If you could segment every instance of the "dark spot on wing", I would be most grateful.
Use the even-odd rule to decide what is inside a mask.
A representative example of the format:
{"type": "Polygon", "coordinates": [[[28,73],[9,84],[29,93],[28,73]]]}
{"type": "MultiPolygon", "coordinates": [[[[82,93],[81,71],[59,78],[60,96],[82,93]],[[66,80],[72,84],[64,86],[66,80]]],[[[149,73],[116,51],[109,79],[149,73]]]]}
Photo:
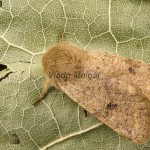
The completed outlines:
{"type": "Polygon", "coordinates": [[[107,104],[106,109],[111,110],[115,109],[119,106],[115,103],[111,102],[107,104]]]}
{"type": "Polygon", "coordinates": [[[133,67],[129,67],[128,69],[129,73],[134,74],[136,74],[135,69],[133,67]]]}

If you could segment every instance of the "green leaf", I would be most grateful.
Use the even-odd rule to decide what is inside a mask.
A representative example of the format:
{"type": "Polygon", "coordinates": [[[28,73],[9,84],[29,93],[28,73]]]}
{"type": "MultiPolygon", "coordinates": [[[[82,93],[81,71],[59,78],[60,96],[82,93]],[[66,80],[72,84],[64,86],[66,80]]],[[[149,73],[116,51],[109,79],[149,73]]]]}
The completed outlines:
{"type": "Polygon", "coordinates": [[[45,81],[45,77],[41,65],[41,59],[44,52],[49,48],[60,41],[60,35],[64,32],[64,39],[90,49],[103,50],[130,58],[142,60],[150,63],[150,1],[146,0],[70,0],[3,0],[0,10],[0,63],[7,66],[7,69],[1,70],[0,75],[1,80],[0,85],[0,150],[45,150],[46,148],[49,150],[111,150],[146,150],[150,149],[150,141],[142,145],[135,144],[123,137],[122,137],[88,113],[88,117],[84,117],[83,109],[66,96],[62,91],[54,90],[48,93],[48,95],[40,105],[34,108],[32,105],[36,98],[40,96],[45,81]]]}

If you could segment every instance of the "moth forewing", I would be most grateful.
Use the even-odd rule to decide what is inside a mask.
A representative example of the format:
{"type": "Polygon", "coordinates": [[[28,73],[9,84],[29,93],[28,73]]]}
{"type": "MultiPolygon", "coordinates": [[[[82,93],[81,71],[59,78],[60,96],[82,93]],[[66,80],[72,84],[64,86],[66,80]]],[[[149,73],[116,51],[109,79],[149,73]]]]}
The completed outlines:
{"type": "Polygon", "coordinates": [[[88,79],[83,79],[83,82],[79,81],[76,80],[75,83],[67,81],[69,82],[65,83],[61,82],[58,83],[61,90],[65,92],[72,99],[89,112],[91,113],[110,127],[116,131],[120,134],[133,140],[134,142],[139,143],[144,143],[149,138],[150,134],[150,129],[148,119],[149,121],[149,115],[150,111],[149,106],[150,104],[147,98],[142,94],[136,88],[131,85],[126,84],[124,81],[122,81],[112,78],[110,78],[105,75],[101,74],[99,80],[95,79],[90,79],[93,81],[88,83],[88,79]],[[128,88],[133,90],[135,92],[132,92],[128,91],[128,88]],[[79,87],[81,87],[84,86],[83,90],[79,87]],[[120,89],[124,85],[124,89],[120,89]]]}
{"type": "MultiPolygon", "coordinates": [[[[135,60],[128,59],[115,55],[103,52],[95,52],[89,51],[67,42],[61,42],[54,47],[48,50],[43,57],[42,62],[45,73],[49,79],[50,77],[51,83],[47,82],[46,83],[45,87],[53,86],[61,90],[67,94],[71,99],[79,104],[79,105],[102,121],[120,134],[128,138],[137,143],[144,143],[149,139],[150,135],[150,88],[148,88],[150,84],[150,80],[149,71],[142,72],[146,70],[150,70],[149,65],[143,62],[135,60]],[[57,74],[57,76],[48,76],[51,74],[57,74]],[[66,73],[69,76],[65,76],[66,73]]],[[[48,88],[43,88],[46,89],[43,93],[45,93],[48,88]]]]}

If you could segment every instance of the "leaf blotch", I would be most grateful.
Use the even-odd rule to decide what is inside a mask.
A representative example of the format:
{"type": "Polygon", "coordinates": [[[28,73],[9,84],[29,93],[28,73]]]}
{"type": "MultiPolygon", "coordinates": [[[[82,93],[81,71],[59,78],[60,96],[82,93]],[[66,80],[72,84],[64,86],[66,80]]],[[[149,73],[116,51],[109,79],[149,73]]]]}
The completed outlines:
{"type": "Polygon", "coordinates": [[[17,134],[12,134],[10,138],[10,144],[20,144],[20,140],[17,134]]]}

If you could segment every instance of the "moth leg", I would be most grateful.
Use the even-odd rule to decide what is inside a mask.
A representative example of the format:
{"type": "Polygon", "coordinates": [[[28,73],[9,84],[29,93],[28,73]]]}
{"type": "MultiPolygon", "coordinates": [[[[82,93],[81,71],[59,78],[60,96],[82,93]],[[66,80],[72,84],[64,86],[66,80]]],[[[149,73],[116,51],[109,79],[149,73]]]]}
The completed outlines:
{"type": "Polygon", "coordinates": [[[33,104],[34,107],[38,105],[39,103],[40,102],[44,99],[47,93],[51,83],[51,80],[49,79],[47,79],[45,84],[41,95],[33,104]]]}
{"type": "Polygon", "coordinates": [[[60,42],[64,41],[64,32],[60,34],[60,42]]]}
{"type": "Polygon", "coordinates": [[[84,112],[86,118],[87,116],[87,112],[84,108],[84,112]]]}

